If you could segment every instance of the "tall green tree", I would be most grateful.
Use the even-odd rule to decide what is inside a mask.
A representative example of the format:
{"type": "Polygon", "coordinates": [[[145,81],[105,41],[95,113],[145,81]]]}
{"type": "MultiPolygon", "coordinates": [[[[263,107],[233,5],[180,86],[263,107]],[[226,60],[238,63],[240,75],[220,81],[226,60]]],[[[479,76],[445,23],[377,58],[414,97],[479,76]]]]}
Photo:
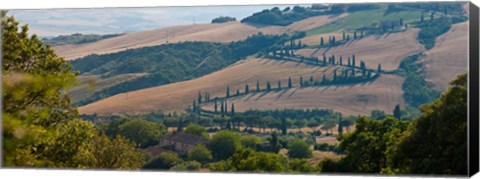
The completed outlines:
{"type": "Polygon", "coordinates": [[[289,142],[288,147],[288,153],[287,153],[290,158],[309,158],[313,156],[312,151],[310,148],[310,147],[305,141],[298,139],[296,139],[291,142],[289,142]]]}
{"type": "Polygon", "coordinates": [[[200,164],[205,164],[209,162],[213,159],[211,151],[204,145],[196,145],[187,152],[187,159],[191,161],[196,161],[202,163],[200,164]]]}
{"type": "Polygon", "coordinates": [[[205,127],[195,124],[191,124],[189,125],[185,128],[184,133],[195,135],[203,137],[208,137],[208,134],[205,128],[205,127]]]}
{"type": "Polygon", "coordinates": [[[81,168],[112,168],[137,169],[139,165],[143,165],[143,158],[139,156],[130,142],[122,139],[116,139],[112,140],[102,137],[102,141],[97,140],[99,131],[91,123],[78,118],[76,109],[70,105],[70,98],[64,92],[76,82],[75,74],[71,72],[71,65],[62,58],[56,55],[54,51],[50,46],[43,43],[35,34],[28,35],[28,25],[19,27],[19,22],[12,17],[6,16],[6,11],[1,11],[2,57],[2,118],[3,165],[9,167],[30,167],[81,168]],[[115,158],[110,151],[116,151],[117,154],[134,158],[130,161],[123,160],[107,161],[115,158]],[[110,150],[107,152],[96,153],[100,150],[110,150]],[[119,145],[110,145],[112,141],[119,145]],[[102,142],[106,146],[99,146],[102,142]]]}
{"type": "Polygon", "coordinates": [[[290,76],[288,79],[288,88],[292,88],[292,81],[290,76]]]}
{"type": "Polygon", "coordinates": [[[467,175],[468,145],[467,141],[468,97],[468,79],[466,74],[462,74],[450,83],[451,87],[438,99],[431,103],[421,107],[422,115],[413,121],[411,127],[388,152],[390,154],[387,159],[390,165],[390,171],[396,173],[421,174],[426,174],[467,175]]]}
{"type": "Polygon", "coordinates": [[[401,110],[399,104],[397,104],[394,109],[393,112],[393,116],[398,119],[401,119],[402,113],[401,115],[401,110]]]}
{"type": "Polygon", "coordinates": [[[228,131],[224,130],[225,131],[220,131],[215,134],[210,141],[208,145],[208,147],[212,152],[214,158],[218,160],[223,160],[229,158],[237,149],[241,148],[241,140],[240,142],[241,137],[239,134],[232,131],[228,131]]]}

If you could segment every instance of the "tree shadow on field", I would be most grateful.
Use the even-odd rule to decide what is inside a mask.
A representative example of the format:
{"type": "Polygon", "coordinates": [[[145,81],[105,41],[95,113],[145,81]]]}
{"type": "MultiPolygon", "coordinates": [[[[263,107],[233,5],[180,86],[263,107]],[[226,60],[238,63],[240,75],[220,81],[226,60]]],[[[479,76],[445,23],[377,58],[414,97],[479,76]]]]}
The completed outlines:
{"type": "Polygon", "coordinates": [[[252,98],[258,94],[256,93],[252,94],[250,94],[246,96],[242,99],[245,99],[242,101],[247,102],[248,101],[252,98]]]}
{"type": "Polygon", "coordinates": [[[258,96],[255,100],[256,101],[263,97],[264,96],[270,92],[263,92],[262,94],[258,96]]]}
{"type": "Polygon", "coordinates": [[[282,97],[288,90],[289,89],[284,89],[280,91],[276,97],[275,101],[276,101],[282,97]]]}
{"type": "Polygon", "coordinates": [[[289,98],[294,94],[295,94],[295,92],[300,88],[296,88],[286,97],[289,98]]]}

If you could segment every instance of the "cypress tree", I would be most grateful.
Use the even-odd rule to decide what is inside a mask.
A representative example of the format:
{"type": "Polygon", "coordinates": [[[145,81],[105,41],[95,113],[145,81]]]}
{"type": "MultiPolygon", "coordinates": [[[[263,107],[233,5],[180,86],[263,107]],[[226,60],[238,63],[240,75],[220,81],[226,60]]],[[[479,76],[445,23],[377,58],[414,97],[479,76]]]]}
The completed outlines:
{"type": "Polygon", "coordinates": [[[342,34],[342,40],[345,40],[346,39],[346,35],[344,30],[342,34]]]}
{"type": "Polygon", "coordinates": [[[422,12],[420,19],[421,22],[424,22],[424,14],[422,12]]]}
{"type": "Polygon", "coordinates": [[[337,76],[337,69],[335,69],[334,72],[333,77],[334,82],[335,81],[337,76]]]}
{"type": "Polygon", "coordinates": [[[336,43],[335,36],[333,36],[332,39],[333,44],[335,44],[336,43]]]}
{"type": "Polygon", "coordinates": [[[215,99],[214,106],[214,113],[217,113],[218,111],[217,107],[218,109],[217,99],[215,99]]]}
{"type": "Polygon", "coordinates": [[[352,59],[352,66],[355,67],[356,65],[355,58],[355,54],[353,54],[352,59]]]}
{"type": "Polygon", "coordinates": [[[349,56],[348,58],[348,62],[347,66],[351,66],[351,61],[349,56]]]}
{"type": "Polygon", "coordinates": [[[236,96],[239,96],[240,95],[240,91],[238,90],[236,90],[236,96]]]}
{"type": "Polygon", "coordinates": [[[326,79],[327,81],[326,76],[325,74],[324,74],[322,78],[322,83],[326,83],[326,79]]]}
{"type": "Polygon", "coordinates": [[[400,26],[403,26],[403,19],[401,18],[400,17],[399,22],[400,26]]]}
{"type": "Polygon", "coordinates": [[[286,119],[283,117],[282,118],[282,126],[281,124],[282,131],[282,135],[286,135],[287,133],[286,119]]]}
{"type": "Polygon", "coordinates": [[[226,130],[227,128],[227,130],[231,130],[232,128],[231,124],[231,120],[227,120],[226,130]]]}
{"type": "Polygon", "coordinates": [[[310,76],[310,82],[312,85],[314,80],[313,76],[310,76]]]}
{"type": "Polygon", "coordinates": [[[364,31],[362,29],[360,36],[360,38],[363,38],[364,36],[364,31]]]}
{"type": "Polygon", "coordinates": [[[197,104],[196,106],[196,102],[197,101],[193,100],[192,107],[192,111],[195,112],[196,112],[196,108],[197,104]]]}
{"type": "Polygon", "coordinates": [[[401,110],[399,104],[397,104],[394,109],[393,114],[395,118],[400,119],[401,119],[401,110]]]}
{"type": "Polygon", "coordinates": [[[200,91],[198,94],[198,102],[199,104],[202,103],[202,96],[200,91]]]}
{"type": "Polygon", "coordinates": [[[323,62],[325,66],[327,62],[326,60],[326,56],[324,52],[323,57],[323,62]]]}
{"type": "Polygon", "coordinates": [[[266,84],[267,91],[270,92],[271,90],[271,85],[269,81],[267,81],[266,84]]]}
{"type": "Polygon", "coordinates": [[[354,39],[357,39],[357,31],[354,31],[354,39]]]}
{"type": "Polygon", "coordinates": [[[277,83],[277,87],[279,87],[276,89],[280,90],[281,88],[281,83],[280,79],[277,83]]]}
{"type": "Polygon", "coordinates": [[[300,39],[298,42],[297,48],[302,48],[302,44],[300,39]]]}
{"type": "Polygon", "coordinates": [[[228,102],[229,101],[225,100],[224,111],[225,115],[229,116],[228,115],[228,102]]]}
{"type": "Polygon", "coordinates": [[[340,117],[338,124],[338,134],[340,134],[340,136],[343,132],[343,124],[342,117],[340,117]]]}
{"type": "Polygon", "coordinates": [[[303,85],[303,77],[302,76],[300,77],[299,86],[302,87],[303,85]]]}
{"type": "Polygon", "coordinates": [[[323,46],[324,44],[324,39],[325,38],[321,37],[320,42],[320,46],[323,46]]]}
{"type": "Polygon", "coordinates": [[[249,87],[247,83],[245,86],[245,94],[248,94],[249,92],[249,87]]]}
{"type": "Polygon", "coordinates": [[[369,79],[371,76],[371,71],[368,71],[367,76],[369,79]]]}
{"type": "Polygon", "coordinates": [[[183,130],[183,121],[184,120],[180,119],[178,124],[177,131],[178,132],[182,132],[183,130]]]}
{"type": "Polygon", "coordinates": [[[292,88],[292,81],[290,76],[288,79],[288,88],[292,88]]]}
{"type": "Polygon", "coordinates": [[[256,92],[259,92],[260,90],[259,81],[257,79],[256,88],[256,92]]]}
{"type": "Polygon", "coordinates": [[[351,74],[352,75],[350,76],[355,77],[355,71],[352,67],[351,74]]]}
{"type": "Polygon", "coordinates": [[[221,117],[223,118],[225,113],[224,108],[224,100],[222,100],[221,105],[221,117]]]}
{"type": "Polygon", "coordinates": [[[343,65],[343,61],[342,56],[340,56],[339,63],[341,65],[343,65]]]}
{"type": "Polygon", "coordinates": [[[227,86],[226,97],[227,98],[231,97],[230,96],[230,90],[229,86],[227,86]]]}
{"type": "Polygon", "coordinates": [[[380,72],[382,71],[381,66],[381,64],[378,64],[377,68],[377,72],[381,73],[380,72]]]}
{"type": "Polygon", "coordinates": [[[235,110],[234,103],[232,103],[231,108],[231,115],[233,116],[235,114],[235,110]]]}
{"type": "Polygon", "coordinates": [[[431,12],[430,19],[431,20],[435,19],[434,18],[434,12],[431,12]]]}
{"type": "Polygon", "coordinates": [[[350,35],[348,33],[347,35],[347,41],[351,40],[350,39],[350,35]]]}
{"type": "Polygon", "coordinates": [[[207,102],[209,99],[208,100],[209,96],[208,92],[205,92],[205,94],[204,98],[205,98],[204,102],[207,102]]]}

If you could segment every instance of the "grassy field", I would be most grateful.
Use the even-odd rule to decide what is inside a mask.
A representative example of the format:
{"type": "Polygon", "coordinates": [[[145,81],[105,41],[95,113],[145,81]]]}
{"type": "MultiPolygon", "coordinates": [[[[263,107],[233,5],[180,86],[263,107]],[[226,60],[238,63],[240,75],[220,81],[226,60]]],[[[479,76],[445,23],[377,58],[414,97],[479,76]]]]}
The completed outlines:
{"type": "Polygon", "coordinates": [[[344,30],[348,31],[352,31],[352,29],[367,25],[374,23],[378,23],[382,20],[391,20],[403,18],[403,22],[408,23],[420,19],[421,15],[421,11],[401,11],[385,14],[386,8],[381,8],[381,9],[358,11],[325,25],[307,31],[307,35],[312,35],[319,34],[328,33],[344,29],[344,30]]]}

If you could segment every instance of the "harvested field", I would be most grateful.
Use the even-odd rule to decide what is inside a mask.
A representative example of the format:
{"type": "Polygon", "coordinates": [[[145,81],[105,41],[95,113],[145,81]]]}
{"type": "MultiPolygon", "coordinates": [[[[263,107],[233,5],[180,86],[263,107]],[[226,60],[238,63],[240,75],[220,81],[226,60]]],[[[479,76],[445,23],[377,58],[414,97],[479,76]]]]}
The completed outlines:
{"type": "Polygon", "coordinates": [[[467,22],[457,24],[453,25],[450,31],[437,38],[435,46],[431,49],[425,52],[425,57],[421,58],[425,66],[425,76],[427,81],[431,82],[437,91],[443,91],[447,89],[450,81],[454,79],[457,75],[468,71],[468,43],[469,23],[467,22]]]}
{"type": "MultiPolygon", "coordinates": [[[[338,58],[342,55],[345,61],[350,56],[355,54],[357,67],[360,63],[360,60],[364,60],[368,69],[377,69],[378,64],[382,64],[382,69],[387,71],[396,69],[403,58],[412,54],[424,50],[423,46],[417,42],[416,38],[420,29],[413,28],[403,32],[389,34],[378,36],[367,36],[362,39],[353,41],[346,44],[331,48],[313,49],[300,49],[294,53],[308,57],[313,56],[322,58],[324,53],[328,56],[334,55],[338,58]]],[[[304,41],[319,41],[319,37],[315,36],[308,36],[304,41]]]]}

